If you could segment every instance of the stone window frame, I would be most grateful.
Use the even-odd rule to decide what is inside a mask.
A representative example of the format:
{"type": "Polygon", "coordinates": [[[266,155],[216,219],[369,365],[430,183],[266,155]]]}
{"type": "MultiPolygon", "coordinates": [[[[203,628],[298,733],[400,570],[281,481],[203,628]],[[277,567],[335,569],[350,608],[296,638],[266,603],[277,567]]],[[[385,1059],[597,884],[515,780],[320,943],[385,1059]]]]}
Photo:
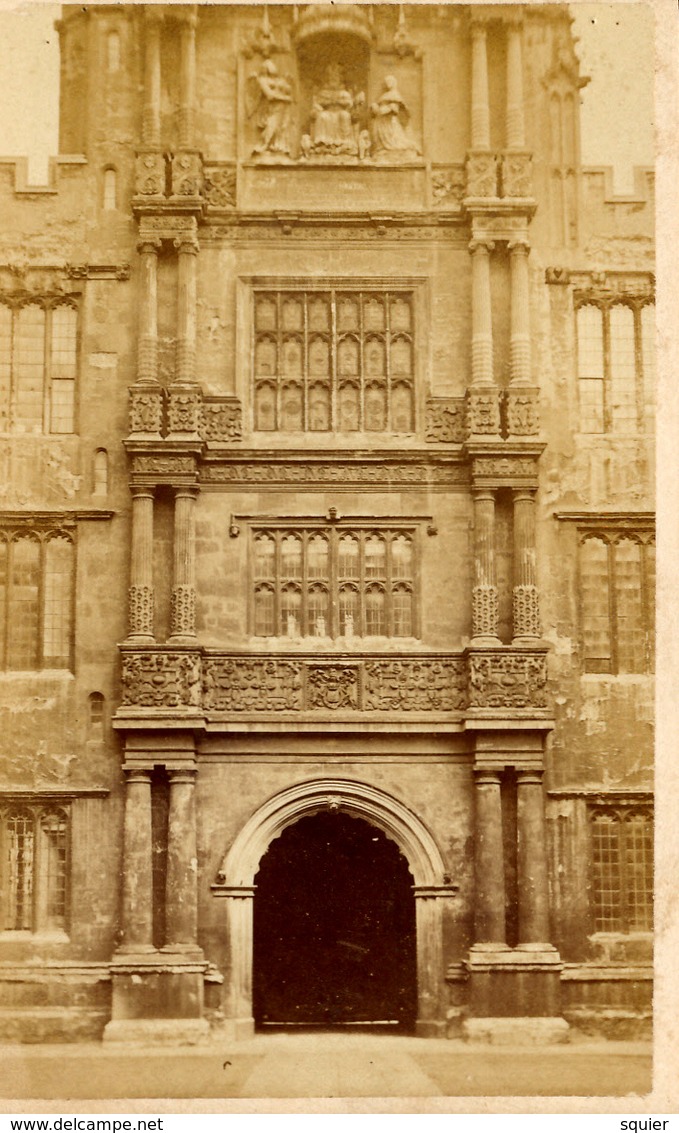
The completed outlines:
{"type": "Polygon", "coordinates": [[[74,671],[75,622],[76,554],[75,529],[66,525],[16,524],[0,524],[0,671],[27,672],[45,670],[74,671]],[[17,666],[12,654],[18,619],[18,603],[30,600],[17,597],[16,567],[16,547],[23,543],[32,544],[38,549],[27,569],[37,577],[35,583],[28,584],[35,597],[30,598],[32,624],[29,628],[29,644],[32,651],[33,664],[23,663],[17,666]],[[64,596],[54,581],[62,572],[50,568],[49,547],[57,540],[65,540],[71,548],[68,575],[65,588],[66,607],[63,606],[64,596]],[[50,633],[56,634],[66,644],[62,652],[51,654],[47,651],[50,633]],[[58,626],[60,620],[65,624],[58,626]]]}
{"type": "Polygon", "coordinates": [[[79,305],[75,298],[65,295],[48,295],[23,292],[19,295],[0,293],[0,434],[21,435],[73,435],[77,430],[77,393],[80,351],[80,328],[79,305]],[[29,336],[34,348],[38,345],[42,373],[41,386],[41,414],[32,418],[18,418],[17,413],[19,383],[17,340],[22,312],[34,307],[43,314],[43,325],[39,341],[37,335],[29,336]],[[58,375],[55,311],[68,310],[74,312],[72,347],[72,358],[65,367],[70,376],[58,375]],[[66,410],[60,425],[57,413],[57,390],[66,395],[66,410]]]}
{"type": "Polygon", "coordinates": [[[656,546],[653,525],[631,524],[623,521],[616,524],[610,522],[578,527],[578,587],[581,647],[584,672],[617,675],[624,673],[650,674],[654,671],[655,642],[654,637],[655,604],[654,597],[655,583],[651,584],[651,577],[655,578],[655,569],[651,570],[651,557],[648,548],[656,546]],[[621,641],[624,615],[620,612],[621,591],[617,581],[621,574],[616,547],[625,541],[635,543],[641,548],[639,558],[639,603],[640,623],[636,630],[645,636],[644,662],[642,667],[628,668],[622,660],[621,641]],[[588,591],[582,547],[595,540],[606,547],[606,576],[608,593],[605,612],[598,616],[607,616],[607,628],[609,652],[607,657],[595,657],[588,652],[585,596],[588,591]]]}
{"type": "MultiPolygon", "coordinates": [[[[252,431],[263,437],[317,436],[319,440],[330,435],[345,440],[358,437],[414,438],[421,428],[423,417],[420,395],[421,383],[419,376],[422,364],[415,347],[418,327],[426,325],[422,310],[421,288],[425,281],[420,277],[377,278],[315,277],[249,277],[241,279],[248,292],[249,362],[250,418],[252,431]],[[329,428],[308,428],[309,400],[308,386],[325,384],[314,375],[303,374],[299,381],[305,396],[302,427],[298,429],[280,428],[281,396],[287,375],[257,375],[255,353],[257,334],[255,319],[256,293],[276,294],[279,314],[285,296],[323,294],[330,295],[331,325],[327,335],[332,350],[327,384],[330,389],[329,428]],[[409,331],[399,328],[393,331],[385,324],[384,338],[406,338],[410,347],[411,366],[409,375],[390,372],[388,350],[383,384],[378,377],[362,372],[363,343],[359,350],[361,359],[357,375],[345,375],[344,386],[357,386],[360,400],[358,429],[343,430],[338,427],[340,376],[337,371],[336,357],[340,334],[350,338],[353,332],[337,330],[337,298],[353,295],[385,299],[406,295],[410,298],[411,322],[409,331]],[[384,385],[386,393],[386,428],[365,429],[365,391],[368,385],[384,385]],[[257,427],[257,390],[267,385],[274,388],[276,401],[276,420],[274,429],[257,427]],[[403,386],[410,394],[410,429],[394,430],[392,389],[403,386]]],[[[282,339],[286,333],[280,321],[268,334],[282,339]]],[[[360,332],[365,340],[381,334],[361,325],[360,332]]],[[[268,331],[261,329],[261,337],[266,339],[268,331]]],[[[305,318],[304,334],[308,336],[305,318]]],[[[289,384],[295,384],[291,375],[289,384]]],[[[359,300],[362,312],[363,301],[359,300]]]]}
{"type": "Polygon", "coordinates": [[[653,930],[653,807],[648,804],[597,801],[588,805],[589,848],[590,852],[590,914],[593,935],[611,935],[650,934],[653,930]],[[641,836],[632,833],[632,824],[642,820],[641,836]]]}
{"type": "Polygon", "coordinates": [[[281,620],[284,612],[285,591],[294,590],[299,594],[300,619],[293,640],[327,638],[340,642],[344,640],[419,640],[421,634],[419,601],[421,592],[419,523],[415,520],[358,520],[352,517],[333,521],[301,517],[283,520],[265,519],[249,522],[249,629],[252,636],[260,640],[272,639],[287,640],[292,636],[283,631],[281,620]],[[300,575],[285,577],[280,567],[282,540],[290,536],[300,538],[302,546],[300,575]],[[313,578],[309,570],[309,542],[316,535],[328,542],[328,569],[325,577],[313,578]],[[339,544],[343,536],[351,536],[358,541],[358,571],[356,575],[339,576],[339,544]],[[369,538],[385,541],[385,570],[383,575],[369,575],[366,570],[365,548],[369,538]],[[273,575],[257,574],[256,540],[269,536],[275,543],[273,575]],[[365,601],[368,594],[383,595],[384,633],[371,634],[366,632],[369,607],[365,601]],[[327,615],[325,635],[320,635],[311,623],[309,596],[312,590],[325,594],[327,615]],[[411,569],[408,577],[396,575],[392,547],[396,540],[406,538],[411,546],[411,569]],[[403,592],[410,596],[410,633],[395,634],[397,611],[394,596],[403,592]],[[356,616],[352,633],[347,635],[341,609],[341,593],[350,591],[356,595],[356,616]],[[274,633],[257,632],[260,627],[257,594],[265,591],[271,594],[271,619],[268,624],[273,626],[274,633]]]}
{"type": "Polygon", "coordinates": [[[71,808],[68,803],[37,797],[29,799],[6,797],[0,801],[0,939],[21,939],[38,935],[61,939],[68,939],[70,910],[71,838],[71,808]]]}
{"type": "Polygon", "coordinates": [[[644,309],[655,309],[655,295],[647,292],[640,293],[621,290],[603,292],[595,290],[575,290],[574,295],[575,329],[575,354],[579,409],[579,427],[581,432],[594,435],[632,436],[646,428],[648,413],[647,400],[653,391],[655,383],[655,368],[654,363],[655,341],[648,342],[643,313],[644,309]],[[616,427],[614,396],[615,377],[613,363],[614,339],[611,329],[612,312],[621,309],[630,310],[633,316],[634,364],[634,428],[616,427]],[[589,374],[583,372],[581,353],[580,311],[594,310],[600,313],[601,351],[594,373],[589,374]],[[601,410],[601,428],[585,428],[584,401],[585,383],[591,386],[595,381],[598,385],[601,410]]]}

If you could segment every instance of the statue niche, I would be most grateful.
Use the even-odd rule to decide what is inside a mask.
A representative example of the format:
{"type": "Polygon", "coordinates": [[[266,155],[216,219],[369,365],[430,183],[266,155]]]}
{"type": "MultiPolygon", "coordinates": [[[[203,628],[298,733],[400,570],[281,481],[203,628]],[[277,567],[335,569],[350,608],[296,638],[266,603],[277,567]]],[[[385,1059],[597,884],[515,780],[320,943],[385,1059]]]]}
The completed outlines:
{"type": "Polygon", "coordinates": [[[351,89],[344,79],[342,68],[336,63],[330,63],[327,67],[324,85],[313,90],[308,132],[302,135],[300,146],[302,160],[309,160],[315,158],[349,160],[364,160],[369,151],[369,135],[365,127],[366,115],[366,105],[365,92],[351,89]]]}

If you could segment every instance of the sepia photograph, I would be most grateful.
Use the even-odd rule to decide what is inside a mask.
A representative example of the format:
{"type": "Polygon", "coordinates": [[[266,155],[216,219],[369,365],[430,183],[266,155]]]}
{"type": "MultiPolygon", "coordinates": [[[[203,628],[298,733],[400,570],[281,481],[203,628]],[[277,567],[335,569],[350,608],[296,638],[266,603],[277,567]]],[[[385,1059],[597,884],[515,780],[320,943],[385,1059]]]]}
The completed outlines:
{"type": "Polygon", "coordinates": [[[475,1098],[575,1099],[606,1111],[604,1099],[634,1099],[640,1113],[653,1088],[656,337],[654,35],[659,8],[641,3],[42,4],[0,10],[5,101],[1,114],[0,220],[0,1097],[25,1105],[129,1098],[131,1108],[203,1101],[212,1113],[282,1098],[289,1107],[346,1099],[377,1112],[463,1110],[475,1098]]]}

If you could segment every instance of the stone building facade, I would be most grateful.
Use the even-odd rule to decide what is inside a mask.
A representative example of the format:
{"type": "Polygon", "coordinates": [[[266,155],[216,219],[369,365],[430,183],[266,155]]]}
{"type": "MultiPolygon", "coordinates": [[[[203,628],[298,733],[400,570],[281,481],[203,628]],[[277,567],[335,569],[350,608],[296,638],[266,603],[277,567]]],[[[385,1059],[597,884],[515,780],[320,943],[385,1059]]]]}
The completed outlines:
{"type": "Polygon", "coordinates": [[[1,821],[0,1032],[4,1037],[198,1040],[211,1027],[240,1038],[260,1026],[372,1023],[430,1034],[563,1040],[570,1027],[625,1038],[647,1028],[651,1004],[653,551],[653,177],[639,170],[635,196],[614,199],[608,170],[581,167],[579,140],[580,71],[567,7],[553,5],[277,6],[65,6],[61,22],[61,145],[46,187],[28,186],[21,161],[0,163],[3,226],[0,262],[0,587],[1,821]]]}

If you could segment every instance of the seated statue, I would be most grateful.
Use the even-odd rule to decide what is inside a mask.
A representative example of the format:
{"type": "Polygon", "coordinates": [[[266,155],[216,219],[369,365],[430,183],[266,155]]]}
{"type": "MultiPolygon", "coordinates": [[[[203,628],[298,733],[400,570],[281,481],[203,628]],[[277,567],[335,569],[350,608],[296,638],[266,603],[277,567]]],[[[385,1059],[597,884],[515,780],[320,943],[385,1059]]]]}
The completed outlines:
{"type": "Polygon", "coordinates": [[[308,133],[304,134],[301,140],[302,155],[306,158],[320,156],[358,158],[365,146],[361,133],[360,122],[365,102],[364,93],[352,93],[344,83],[341,70],[335,63],[328,66],[326,82],[322,88],[314,92],[308,133]]]}
{"type": "Polygon", "coordinates": [[[408,132],[409,111],[398,89],[396,78],[390,75],[384,78],[384,91],[370,107],[371,117],[372,157],[377,161],[390,162],[409,161],[417,159],[421,154],[408,132]]]}

